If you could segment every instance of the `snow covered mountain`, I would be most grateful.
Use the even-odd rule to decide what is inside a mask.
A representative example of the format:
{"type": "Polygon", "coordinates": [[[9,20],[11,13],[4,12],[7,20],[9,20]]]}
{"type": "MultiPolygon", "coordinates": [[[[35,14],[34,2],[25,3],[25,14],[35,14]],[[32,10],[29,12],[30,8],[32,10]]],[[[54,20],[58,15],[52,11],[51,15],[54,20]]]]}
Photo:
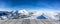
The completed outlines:
{"type": "Polygon", "coordinates": [[[28,15],[28,10],[27,12],[24,8],[24,10],[19,10],[19,12],[17,12],[23,14],[28,15]]]}
{"type": "MultiPolygon", "coordinates": [[[[43,13],[45,18],[46,17],[48,19],[59,20],[60,16],[60,13],[51,11],[32,11],[32,12],[25,10],[19,10],[18,12],[16,11],[11,12],[14,14],[16,13],[19,14],[17,13],[21,14],[18,16],[23,17],[28,17],[24,19],[37,19],[37,17],[40,17],[43,13]]],[[[14,17],[14,16],[13,15],[13,17],[14,17]]]]}

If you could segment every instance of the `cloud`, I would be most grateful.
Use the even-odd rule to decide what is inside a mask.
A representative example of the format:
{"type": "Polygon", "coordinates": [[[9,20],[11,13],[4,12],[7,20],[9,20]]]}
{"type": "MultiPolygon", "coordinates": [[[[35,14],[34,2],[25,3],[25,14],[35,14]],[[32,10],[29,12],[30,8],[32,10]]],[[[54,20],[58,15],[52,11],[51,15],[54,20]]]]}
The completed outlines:
{"type": "Polygon", "coordinates": [[[13,11],[11,9],[7,8],[0,8],[0,11],[13,11]]]}
{"type": "Polygon", "coordinates": [[[48,11],[50,10],[46,11],[48,10],[44,11],[37,11],[33,12],[34,14],[32,15],[35,15],[25,19],[37,19],[37,17],[42,15],[44,12],[44,17],[48,18],[46,19],[58,20],[60,19],[58,17],[60,16],[56,17],[57,14],[58,16],[58,13],[54,11],[48,11]]]}
{"type": "Polygon", "coordinates": [[[45,12],[44,13],[46,18],[55,20],[59,20],[59,18],[55,16],[59,14],[53,11],[47,11],[45,12]]]}

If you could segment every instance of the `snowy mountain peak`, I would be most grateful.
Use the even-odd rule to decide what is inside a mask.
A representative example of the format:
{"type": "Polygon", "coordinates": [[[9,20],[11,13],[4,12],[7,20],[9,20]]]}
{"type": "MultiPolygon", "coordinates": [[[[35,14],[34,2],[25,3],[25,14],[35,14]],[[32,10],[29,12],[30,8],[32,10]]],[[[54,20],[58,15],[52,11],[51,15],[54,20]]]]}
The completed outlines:
{"type": "Polygon", "coordinates": [[[24,14],[28,14],[28,10],[27,12],[24,8],[24,10],[19,10],[18,14],[19,13],[24,14]]]}

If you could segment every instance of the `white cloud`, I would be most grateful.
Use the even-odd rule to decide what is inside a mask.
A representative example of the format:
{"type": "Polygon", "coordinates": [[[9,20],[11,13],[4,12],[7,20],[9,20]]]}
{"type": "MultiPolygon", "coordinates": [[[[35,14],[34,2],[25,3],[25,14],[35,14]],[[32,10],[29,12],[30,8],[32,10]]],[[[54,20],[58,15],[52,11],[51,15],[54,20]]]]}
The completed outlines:
{"type": "Polygon", "coordinates": [[[59,20],[59,18],[55,17],[55,15],[59,14],[54,11],[49,11],[45,10],[47,11],[38,11],[34,12],[34,14],[32,15],[35,15],[28,18],[26,19],[38,19],[36,18],[44,13],[45,17],[48,19],[59,20]]]}
{"type": "Polygon", "coordinates": [[[0,11],[13,11],[11,9],[7,8],[0,8],[0,11]]]}

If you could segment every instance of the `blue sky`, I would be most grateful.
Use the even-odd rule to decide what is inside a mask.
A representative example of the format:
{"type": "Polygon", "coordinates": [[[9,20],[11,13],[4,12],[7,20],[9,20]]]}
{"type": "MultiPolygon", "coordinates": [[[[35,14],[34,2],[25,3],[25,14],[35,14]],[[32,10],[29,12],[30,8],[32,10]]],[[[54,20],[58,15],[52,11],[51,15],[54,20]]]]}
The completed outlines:
{"type": "Polygon", "coordinates": [[[30,10],[28,9],[32,10],[30,9],[40,10],[45,9],[50,10],[48,9],[53,10],[60,10],[60,0],[0,0],[0,8],[7,9],[18,10],[23,9],[27,9],[30,10]]]}

